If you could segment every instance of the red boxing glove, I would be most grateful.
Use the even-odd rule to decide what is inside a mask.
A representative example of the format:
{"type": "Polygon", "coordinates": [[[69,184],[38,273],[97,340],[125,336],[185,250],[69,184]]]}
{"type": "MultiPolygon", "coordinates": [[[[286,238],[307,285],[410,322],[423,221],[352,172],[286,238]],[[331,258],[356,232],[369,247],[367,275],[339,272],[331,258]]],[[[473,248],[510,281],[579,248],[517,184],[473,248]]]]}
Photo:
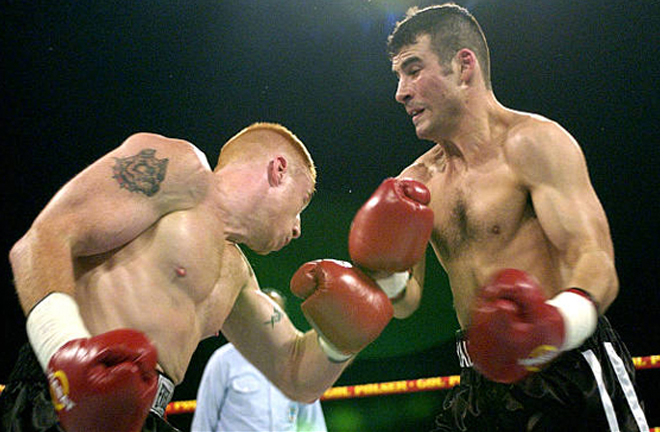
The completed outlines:
{"type": "Polygon", "coordinates": [[[345,360],[361,350],[378,337],[393,316],[393,309],[389,300],[374,281],[349,263],[335,260],[316,260],[302,265],[293,276],[290,283],[291,292],[304,300],[301,307],[306,318],[317,331],[321,338],[322,347],[332,360],[341,361],[345,360]]]}
{"type": "Polygon", "coordinates": [[[593,303],[582,294],[566,291],[549,301],[535,279],[530,275],[522,271],[513,269],[505,269],[496,274],[492,282],[484,287],[477,297],[475,307],[472,314],[472,323],[468,331],[468,351],[476,369],[489,379],[497,382],[510,383],[520,381],[531,373],[541,370],[563,351],[577,347],[594,331],[597,320],[597,313],[593,303]]]}
{"type": "Polygon", "coordinates": [[[387,178],[359,210],[352,223],[349,235],[349,252],[352,260],[355,264],[373,271],[398,272],[407,271],[423,257],[433,226],[433,212],[427,205],[430,201],[430,191],[421,183],[411,179],[403,179],[387,178]]]}
{"type": "Polygon", "coordinates": [[[47,372],[52,399],[62,427],[68,432],[135,432],[141,430],[155,397],[158,386],[158,379],[156,371],[157,353],[156,349],[142,333],[134,330],[119,329],[86,339],[75,339],[65,344],[54,354],[49,363],[47,372]]]}

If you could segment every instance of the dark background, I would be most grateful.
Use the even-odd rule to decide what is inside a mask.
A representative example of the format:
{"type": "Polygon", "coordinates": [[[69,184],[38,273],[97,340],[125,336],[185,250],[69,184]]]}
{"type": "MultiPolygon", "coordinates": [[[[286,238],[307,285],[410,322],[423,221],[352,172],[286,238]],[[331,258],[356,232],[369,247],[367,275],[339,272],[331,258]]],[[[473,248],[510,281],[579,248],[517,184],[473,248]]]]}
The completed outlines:
{"type": "MultiPolygon", "coordinates": [[[[1,5],[1,103],[2,235],[0,239],[2,303],[2,354],[0,358],[0,382],[6,381],[20,345],[25,341],[24,318],[16,300],[6,253],[62,184],[135,131],[151,131],[191,141],[206,152],[213,165],[222,142],[254,121],[274,121],[288,126],[307,144],[319,168],[318,193],[303,215],[303,236],[286,249],[265,258],[248,253],[262,285],[287,290],[289,277],[304,261],[324,257],[348,259],[346,236],[353,214],[383,178],[397,174],[431,145],[417,140],[408,117],[393,99],[396,83],[385,53],[385,38],[410,5],[431,3],[406,0],[268,0],[252,1],[168,0],[96,2],[4,1],[1,5]]],[[[656,323],[660,304],[658,244],[659,87],[660,67],[660,3],[656,0],[619,1],[571,0],[523,1],[507,0],[458,1],[473,12],[483,27],[491,47],[493,88],[500,102],[512,108],[539,113],[560,122],[581,143],[589,164],[594,185],[609,216],[622,290],[608,314],[634,356],[660,354],[660,338],[656,323]]],[[[457,327],[444,274],[431,258],[423,307],[409,320],[393,322],[342,377],[337,385],[345,385],[457,374],[452,335],[457,327]]],[[[445,393],[441,391],[323,403],[330,431],[395,431],[428,430],[445,393]]],[[[203,341],[183,384],[176,390],[176,400],[193,399],[205,360],[223,339],[203,341]]],[[[659,370],[637,372],[651,426],[660,426],[659,370]]],[[[298,328],[308,329],[293,297],[288,308],[298,328]]],[[[191,416],[171,416],[171,420],[186,430],[191,416]]]]}

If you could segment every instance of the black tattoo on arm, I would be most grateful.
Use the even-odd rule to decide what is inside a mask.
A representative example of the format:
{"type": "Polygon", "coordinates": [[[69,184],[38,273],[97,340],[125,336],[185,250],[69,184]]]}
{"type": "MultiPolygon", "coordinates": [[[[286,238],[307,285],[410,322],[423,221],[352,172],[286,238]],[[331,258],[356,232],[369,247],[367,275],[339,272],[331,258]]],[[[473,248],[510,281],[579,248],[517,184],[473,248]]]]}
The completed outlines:
{"type": "Polygon", "coordinates": [[[160,188],[160,184],[164,181],[169,159],[165,158],[159,159],[155,157],[156,149],[145,149],[140,151],[137,155],[123,158],[115,158],[116,163],[113,168],[113,178],[117,180],[121,188],[126,189],[131,192],[140,192],[150,197],[156,194],[160,188]]]}
{"type": "Polygon", "coordinates": [[[270,325],[274,329],[274,325],[282,320],[282,315],[283,315],[277,308],[273,308],[273,315],[271,315],[270,320],[264,322],[265,325],[270,325]]]}

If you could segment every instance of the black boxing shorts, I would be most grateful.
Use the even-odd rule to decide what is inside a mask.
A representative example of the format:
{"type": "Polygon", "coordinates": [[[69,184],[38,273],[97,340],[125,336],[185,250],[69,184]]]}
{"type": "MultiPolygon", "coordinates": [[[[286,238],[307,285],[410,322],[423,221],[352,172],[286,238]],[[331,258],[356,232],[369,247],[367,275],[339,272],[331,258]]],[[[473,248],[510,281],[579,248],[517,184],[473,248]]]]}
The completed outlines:
{"type": "MultiPolygon", "coordinates": [[[[0,395],[0,430],[11,432],[63,432],[58,423],[57,415],[51,401],[48,383],[46,378],[30,345],[26,344],[20,349],[17,361],[11,373],[5,388],[0,395]]],[[[164,420],[165,409],[173,394],[174,383],[163,375],[159,375],[159,387],[154,403],[142,429],[143,432],[181,432],[164,420]]]]}
{"type": "Polygon", "coordinates": [[[474,369],[468,354],[464,334],[460,331],[457,340],[457,351],[461,367],[460,384],[452,389],[444,401],[441,413],[437,416],[434,431],[495,431],[528,432],[553,431],[563,432],[624,431],[629,432],[649,430],[642,403],[637,395],[635,380],[635,371],[630,354],[618,335],[605,317],[600,317],[596,331],[583,345],[574,350],[563,353],[545,369],[516,384],[503,384],[489,381],[474,369]]]}

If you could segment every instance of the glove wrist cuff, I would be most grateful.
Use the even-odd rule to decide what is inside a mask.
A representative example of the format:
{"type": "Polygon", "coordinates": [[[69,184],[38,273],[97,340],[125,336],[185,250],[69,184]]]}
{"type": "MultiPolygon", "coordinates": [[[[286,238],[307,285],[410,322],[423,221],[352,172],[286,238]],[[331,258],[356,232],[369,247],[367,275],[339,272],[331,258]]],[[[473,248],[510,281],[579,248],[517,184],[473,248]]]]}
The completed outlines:
{"type": "Polygon", "coordinates": [[[591,336],[596,329],[598,318],[598,314],[595,303],[588,297],[584,295],[582,291],[578,292],[571,290],[567,290],[562,292],[553,298],[547,301],[547,303],[557,308],[564,321],[565,336],[561,351],[565,351],[574,349],[582,345],[587,338],[591,336]]]}
{"type": "Polygon", "coordinates": [[[71,340],[81,338],[87,338],[91,336],[80,315],[77,303],[70,295],[59,292],[53,292],[44,297],[38,304],[34,306],[28,315],[26,323],[26,328],[29,341],[43,370],[47,370],[50,359],[64,344],[71,340]]]}
{"type": "Polygon", "coordinates": [[[347,354],[340,351],[336,348],[320,334],[318,337],[319,346],[331,362],[336,363],[343,363],[354,357],[354,354],[347,354]]]}
{"type": "Polygon", "coordinates": [[[400,296],[405,289],[410,278],[410,273],[406,271],[404,272],[399,272],[380,277],[376,275],[373,276],[375,281],[381,289],[390,299],[394,299],[400,296]]]}
{"type": "Polygon", "coordinates": [[[581,288],[577,287],[573,287],[565,290],[565,292],[573,292],[573,293],[581,295],[593,303],[593,304],[596,309],[597,313],[600,309],[600,305],[599,304],[595,299],[592,294],[585,290],[581,288]]]}

